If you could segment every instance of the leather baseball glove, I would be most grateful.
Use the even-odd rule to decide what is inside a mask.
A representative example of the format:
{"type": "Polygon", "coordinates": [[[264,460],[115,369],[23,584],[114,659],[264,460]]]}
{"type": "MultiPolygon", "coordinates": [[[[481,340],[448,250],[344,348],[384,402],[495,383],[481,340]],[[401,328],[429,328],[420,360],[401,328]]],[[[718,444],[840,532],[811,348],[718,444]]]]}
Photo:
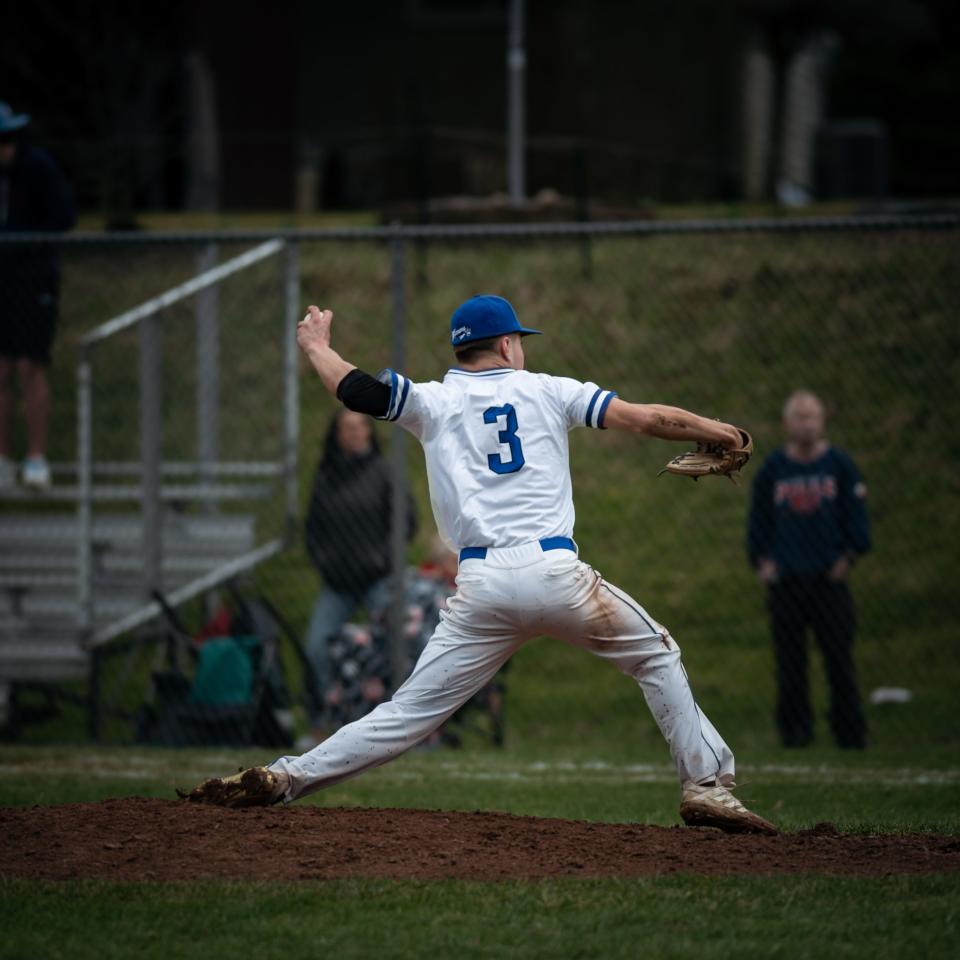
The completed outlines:
{"type": "Polygon", "coordinates": [[[189,801],[236,808],[251,806],[266,806],[277,802],[282,798],[283,788],[276,774],[264,767],[251,767],[229,777],[207,779],[186,793],[176,788],[178,796],[189,801]]]}
{"type": "Polygon", "coordinates": [[[698,442],[696,450],[686,452],[669,461],[658,476],[665,472],[690,477],[695,480],[702,476],[716,475],[727,477],[736,484],[736,474],[746,465],[753,453],[753,441],[749,433],[738,427],[741,437],[741,445],[737,448],[727,448],[718,443],[706,442],[698,442]]]}

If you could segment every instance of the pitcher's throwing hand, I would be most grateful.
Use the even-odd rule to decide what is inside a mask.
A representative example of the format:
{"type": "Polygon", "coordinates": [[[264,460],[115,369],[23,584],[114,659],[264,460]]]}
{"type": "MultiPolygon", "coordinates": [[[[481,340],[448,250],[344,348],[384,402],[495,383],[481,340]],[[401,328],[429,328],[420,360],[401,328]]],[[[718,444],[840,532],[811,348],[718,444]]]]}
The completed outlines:
{"type": "Polygon", "coordinates": [[[323,310],[311,304],[305,317],[297,324],[297,339],[299,347],[309,355],[311,347],[320,348],[329,346],[333,314],[331,310],[323,310]]]}

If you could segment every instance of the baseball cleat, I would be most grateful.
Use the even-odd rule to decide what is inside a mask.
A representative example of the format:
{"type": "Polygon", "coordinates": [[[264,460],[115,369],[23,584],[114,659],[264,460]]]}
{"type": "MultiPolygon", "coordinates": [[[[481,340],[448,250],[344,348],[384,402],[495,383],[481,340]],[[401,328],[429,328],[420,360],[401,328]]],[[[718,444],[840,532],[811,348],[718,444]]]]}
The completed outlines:
{"type": "Polygon", "coordinates": [[[727,788],[719,785],[701,785],[694,784],[684,787],[680,809],[680,816],[688,826],[708,826],[732,833],[757,833],[775,835],[780,832],[773,824],[748,810],[727,788]]]}
{"type": "Polygon", "coordinates": [[[178,787],[176,791],[180,799],[234,808],[253,806],[267,806],[280,801],[287,788],[287,778],[279,776],[265,767],[258,766],[245,769],[229,777],[207,779],[188,792],[183,792],[178,787]]]}

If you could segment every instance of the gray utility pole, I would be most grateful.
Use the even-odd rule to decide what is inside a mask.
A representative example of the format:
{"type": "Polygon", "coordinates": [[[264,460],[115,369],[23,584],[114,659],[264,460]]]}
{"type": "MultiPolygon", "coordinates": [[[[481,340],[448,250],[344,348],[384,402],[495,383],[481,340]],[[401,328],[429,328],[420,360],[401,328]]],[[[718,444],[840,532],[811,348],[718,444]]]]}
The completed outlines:
{"type": "Polygon", "coordinates": [[[526,193],[525,147],[525,81],[526,59],[524,30],[525,16],[525,0],[510,0],[507,62],[508,82],[508,143],[507,148],[508,178],[508,192],[511,205],[518,206],[524,202],[526,193]]]}

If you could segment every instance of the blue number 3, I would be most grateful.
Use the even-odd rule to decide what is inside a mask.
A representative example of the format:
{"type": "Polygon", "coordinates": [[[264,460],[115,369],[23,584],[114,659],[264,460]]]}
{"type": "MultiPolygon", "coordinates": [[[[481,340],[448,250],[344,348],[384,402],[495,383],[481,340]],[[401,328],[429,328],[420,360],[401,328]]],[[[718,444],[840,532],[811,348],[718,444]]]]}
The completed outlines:
{"type": "Polygon", "coordinates": [[[510,449],[510,459],[505,461],[499,454],[488,454],[488,466],[490,470],[498,474],[507,474],[519,471],[523,467],[525,462],[520,439],[516,434],[518,427],[516,412],[511,404],[497,407],[491,407],[484,411],[483,417],[485,424],[495,424],[502,416],[506,420],[505,429],[498,431],[498,439],[501,444],[508,444],[510,449]]]}

